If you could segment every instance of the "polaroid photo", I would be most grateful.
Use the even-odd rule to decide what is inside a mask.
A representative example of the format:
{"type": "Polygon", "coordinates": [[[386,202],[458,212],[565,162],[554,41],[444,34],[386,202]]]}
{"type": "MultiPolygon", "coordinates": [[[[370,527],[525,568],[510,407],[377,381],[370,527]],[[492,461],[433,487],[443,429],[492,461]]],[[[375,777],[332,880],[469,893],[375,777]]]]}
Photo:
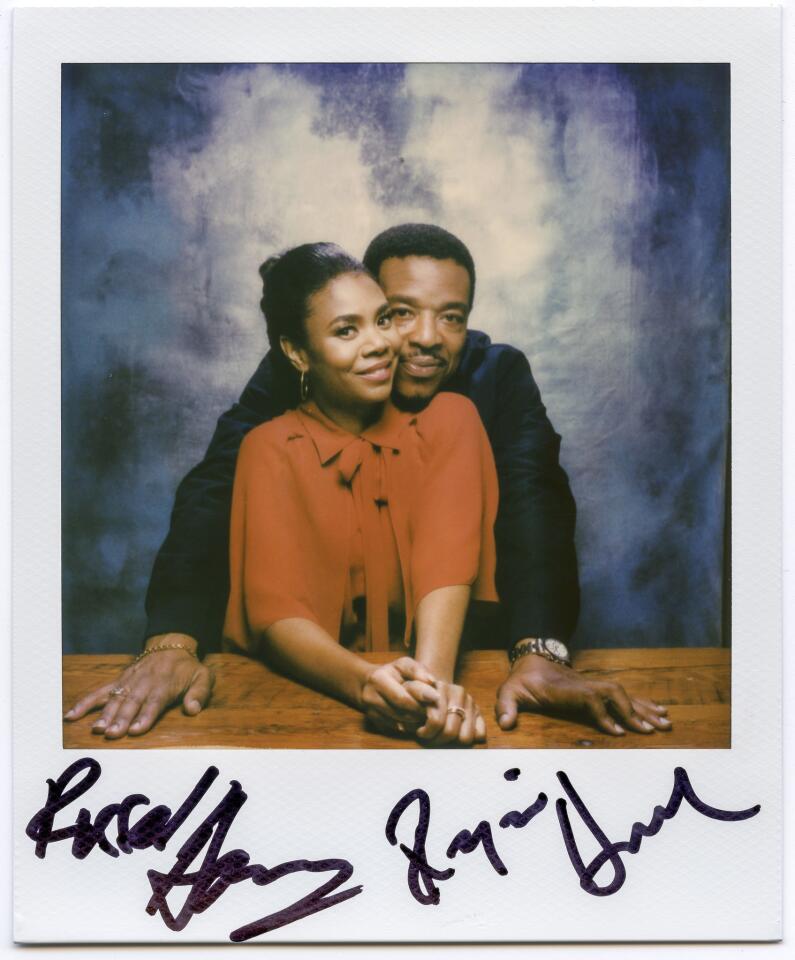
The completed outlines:
{"type": "Polygon", "coordinates": [[[17,10],[14,26],[13,218],[15,938],[22,943],[748,941],[780,938],[780,191],[780,14],[774,10],[458,10],[424,9],[73,10],[17,10]]]}

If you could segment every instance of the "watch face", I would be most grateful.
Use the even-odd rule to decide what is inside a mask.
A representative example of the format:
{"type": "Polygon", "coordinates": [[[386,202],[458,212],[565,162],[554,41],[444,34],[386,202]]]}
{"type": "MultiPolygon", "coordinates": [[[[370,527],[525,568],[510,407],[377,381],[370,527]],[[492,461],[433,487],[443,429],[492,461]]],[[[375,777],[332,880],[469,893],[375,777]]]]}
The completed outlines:
{"type": "Polygon", "coordinates": [[[547,639],[543,641],[545,649],[551,654],[559,659],[566,660],[568,659],[568,649],[562,642],[554,639],[547,639]]]}

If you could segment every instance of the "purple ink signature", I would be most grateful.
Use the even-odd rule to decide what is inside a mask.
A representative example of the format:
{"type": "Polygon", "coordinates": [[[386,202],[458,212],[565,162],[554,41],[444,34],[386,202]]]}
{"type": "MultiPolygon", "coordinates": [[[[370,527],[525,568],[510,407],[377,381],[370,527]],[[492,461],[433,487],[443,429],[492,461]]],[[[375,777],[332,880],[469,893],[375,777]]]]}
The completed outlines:
{"type": "MultiPolygon", "coordinates": [[[[192,833],[178,850],[175,863],[169,872],[146,871],[153,891],[145,910],[152,916],[159,913],[168,929],[182,931],[194,915],[207,911],[231,885],[248,880],[259,886],[265,886],[293,873],[334,873],[332,877],[309,894],[284,908],[231,931],[230,941],[243,942],[343,902],[361,893],[362,885],[333,893],[353,875],[353,866],[345,859],[293,860],[270,868],[251,862],[246,850],[237,849],[221,854],[221,848],[230,828],[247,797],[240,784],[233,780],[227,794],[210,814],[192,833]],[[175,916],[168,905],[168,896],[174,887],[190,887],[186,902],[175,916]],[[198,869],[189,870],[206,846],[204,857],[198,869]]],[[[53,830],[54,816],[89,790],[99,778],[102,769],[96,759],[85,757],[70,765],[57,780],[48,779],[48,800],[27,825],[26,834],[36,843],[35,854],[43,859],[49,843],[72,839],[72,856],[83,860],[96,846],[113,857],[152,847],[161,851],[205,795],[219,773],[217,767],[209,767],[175,814],[166,805],[158,805],[143,815],[134,825],[129,825],[132,808],[150,803],[146,795],[134,794],[103,808],[92,823],[90,811],[82,807],[72,826],[53,830]],[[114,818],[118,828],[115,846],[105,834],[114,818]],[[86,775],[74,785],[69,784],[84,771],[86,775]]]]}
{"type": "MultiPolygon", "coordinates": [[[[626,879],[626,867],[621,857],[622,853],[634,854],[639,851],[643,838],[655,836],[666,821],[672,819],[685,801],[697,812],[708,818],[723,821],[740,821],[755,816],[762,808],[758,804],[745,810],[729,811],[707,805],[696,794],[684,768],[678,766],[674,771],[674,786],[666,807],[656,806],[649,824],[637,822],[632,826],[629,841],[612,842],[600,827],[573,786],[566,772],[558,772],[557,777],[573,807],[602,849],[586,866],[580,855],[571,825],[567,800],[562,797],[556,801],[556,810],[565,848],[583,890],[595,896],[606,896],[619,892],[626,879]],[[609,861],[613,870],[613,879],[602,887],[597,883],[596,876],[609,861]]],[[[398,845],[397,828],[402,817],[415,802],[418,810],[413,847],[400,843],[399,848],[408,860],[407,885],[413,897],[422,905],[439,904],[441,891],[434,881],[448,880],[455,874],[455,868],[440,869],[429,865],[425,848],[430,824],[431,804],[429,795],[423,789],[413,789],[399,800],[390,813],[386,826],[386,838],[392,846],[398,845]]],[[[508,869],[497,851],[489,821],[481,821],[473,831],[463,830],[454,837],[445,854],[451,860],[459,853],[470,853],[480,846],[493,869],[500,875],[508,875],[508,869]]],[[[499,820],[500,828],[522,828],[547,806],[548,798],[544,793],[539,793],[536,800],[523,811],[510,811],[499,820]]],[[[517,780],[520,772],[517,767],[504,773],[505,780],[517,780]]]]}
{"type": "MultiPolygon", "coordinates": [[[[232,885],[249,880],[257,886],[266,886],[294,873],[333,874],[310,893],[279,910],[232,930],[229,939],[241,943],[342,903],[362,893],[362,884],[340,890],[353,876],[353,866],[346,858],[296,859],[270,867],[250,862],[250,854],[242,848],[221,852],[228,833],[247,796],[238,781],[231,781],[229,790],[212,812],[196,827],[177,852],[173,866],[165,873],[152,869],[147,871],[152,893],[145,910],[152,916],[159,914],[169,930],[183,931],[194,915],[207,911],[232,885]],[[189,887],[189,893],[176,915],[168,904],[169,894],[177,887],[189,887]]],[[[96,848],[113,857],[151,848],[162,851],[204,797],[220,773],[214,765],[208,768],[176,812],[163,804],[152,807],[131,824],[133,809],[151,804],[148,797],[137,793],[102,808],[93,820],[89,809],[81,808],[70,826],[54,828],[55,816],[91,789],[102,773],[97,760],[86,756],[70,764],[56,780],[48,779],[47,801],[28,823],[25,834],[35,842],[35,856],[44,859],[49,844],[71,839],[73,857],[83,860],[96,848]],[[106,833],[115,819],[116,839],[111,842],[106,833]]],[[[637,854],[644,838],[657,835],[665,822],[675,817],[684,802],[709,819],[734,822],[758,815],[761,805],[733,812],[712,807],[698,797],[684,768],[676,767],[671,795],[665,807],[656,805],[649,823],[633,823],[628,840],[610,841],[564,772],[556,773],[566,797],[557,799],[555,806],[565,849],[584,891],[595,896],[608,896],[619,891],[627,878],[622,854],[637,854]],[[580,855],[569,816],[569,803],[600,847],[600,851],[587,865],[580,855]],[[600,885],[596,878],[608,863],[613,872],[610,881],[600,885]]],[[[400,849],[408,861],[406,880],[411,895],[423,906],[440,903],[440,883],[455,875],[455,867],[432,867],[425,852],[431,817],[431,798],[425,790],[417,788],[406,793],[390,811],[385,828],[387,841],[400,849]],[[397,831],[402,818],[416,803],[417,819],[412,847],[398,842],[397,831]]],[[[461,829],[451,840],[446,852],[447,859],[474,852],[479,846],[496,873],[504,877],[510,871],[497,850],[491,823],[482,819],[473,830],[461,829]]],[[[548,797],[541,792],[526,809],[506,812],[499,821],[499,829],[522,829],[547,807],[548,797]]],[[[521,771],[514,767],[503,774],[507,781],[517,781],[521,771]]]]}

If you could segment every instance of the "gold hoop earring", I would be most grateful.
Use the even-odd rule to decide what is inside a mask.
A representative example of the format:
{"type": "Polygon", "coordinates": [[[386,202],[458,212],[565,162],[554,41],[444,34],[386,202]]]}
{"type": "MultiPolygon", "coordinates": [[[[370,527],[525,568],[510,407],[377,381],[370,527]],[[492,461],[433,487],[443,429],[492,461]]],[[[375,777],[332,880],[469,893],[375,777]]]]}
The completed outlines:
{"type": "Polygon", "coordinates": [[[306,401],[308,399],[310,390],[308,379],[305,371],[302,370],[300,374],[300,396],[302,401],[306,401]]]}

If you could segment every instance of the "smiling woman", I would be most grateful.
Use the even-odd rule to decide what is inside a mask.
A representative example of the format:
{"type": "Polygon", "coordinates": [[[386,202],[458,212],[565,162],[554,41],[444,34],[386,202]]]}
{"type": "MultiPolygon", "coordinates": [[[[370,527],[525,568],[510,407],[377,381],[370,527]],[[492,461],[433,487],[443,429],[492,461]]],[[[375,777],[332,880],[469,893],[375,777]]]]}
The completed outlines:
{"type": "MultiPolygon", "coordinates": [[[[305,329],[292,329],[290,324],[269,320],[271,343],[277,342],[285,356],[300,375],[302,399],[312,395],[319,399],[325,412],[339,425],[355,433],[359,432],[379,417],[390,393],[401,337],[393,325],[382,291],[370,276],[362,272],[337,275],[312,296],[305,320],[305,329]]],[[[271,318],[277,313],[275,304],[269,304],[266,315],[271,318]]],[[[264,276],[267,302],[269,284],[267,269],[264,276]]]]}
{"type": "MultiPolygon", "coordinates": [[[[494,524],[497,510],[497,476],[490,444],[474,403],[461,396],[443,393],[416,414],[393,406],[390,396],[403,341],[396,312],[365,266],[331,243],[302,244],[265,262],[260,269],[264,287],[262,302],[276,375],[289,380],[300,405],[250,431],[241,444],[235,474],[229,531],[230,589],[224,629],[226,643],[260,657],[297,680],[358,708],[380,732],[415,737],[432,747],[456,742],[466,747],[485,739],[485,723],[476,702],[453,678],[469,599],[496,601],[494,524]],[[395,658],[377,666],[359,654],[392,650],[395,658]]],[[[188,636],[171,643],[155,635],[139,658],[113,683],[83,698],[66,717],[75,720],[95,704],[105,706],[93,729],[112,738],[149,731],[163,703],[182,697],[186,712],[197,713],[208,697],[211,679],[188,636]]],[[[459,354],[438,333],[454,312],[422,309],[429,314],[428,333],[417,363],[429,359],[448,370],[459,354]]],[[[402,278],[401,303],[412,301],[411,275],[402,278]]],[[[430,296],[420,268],[416,276],[422,298],[430,296]]]]}
{"type": "Polygon", "coordinates": [[[485,738],[484,721],[472,699],[452,678],[469,597],[496,600],[494,531],[497,497],[496,471],[487,437],[474,406],[463,397],[439,396],[417,416],[397,410],[389,400],[401,339],[381,290],[363,266],[331,244],[309,244],[267,261],[261,271],[266,289],[262,301],[271,345],[279,354],[279,363],[300,379],[301,407],[252,430],[241,446],[235,478],[230,535],[230,594],[224,634],[234,645],[259,654],[298,679],[362,710],[382,730],[412,734],[433,745],[456,741],[466,745],[485,738]],[[403,655],[375,669],[355,651],[392,650],[403,655]],[[414,657],[406,656],[414,637],[414,657]]]}

